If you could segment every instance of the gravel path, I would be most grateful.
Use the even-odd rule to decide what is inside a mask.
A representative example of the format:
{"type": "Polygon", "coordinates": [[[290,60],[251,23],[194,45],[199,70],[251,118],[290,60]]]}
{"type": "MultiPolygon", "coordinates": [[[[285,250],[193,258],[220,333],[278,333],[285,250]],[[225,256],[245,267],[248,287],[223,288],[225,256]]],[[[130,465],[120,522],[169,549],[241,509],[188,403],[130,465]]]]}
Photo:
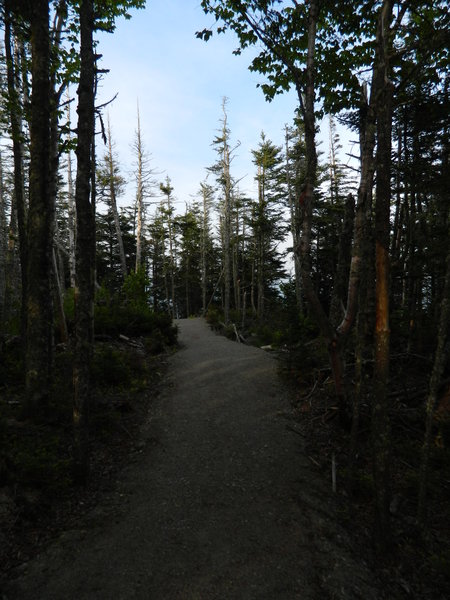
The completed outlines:
{"type": "Polygon", "coordinates": [[[338,523],[337,508],[330,494],[330,484],[315,473],[301,447],[302,438],[287,428],[289,403],[276,376],[276,361],[264,351],[232,342],[211,332],[202,319],[179,320],[181,350],[171,358],[167,386],[152,407],[149,422],[143,426],[143,450],[138,459],[123,471],[115,493],[85,518],[79,529],[67,531],[44,553],[32,560],[3,599],[43,600],[128,599],[151,600],[273,600],[380,599],[375,580],[350,536],[338,523]]]}

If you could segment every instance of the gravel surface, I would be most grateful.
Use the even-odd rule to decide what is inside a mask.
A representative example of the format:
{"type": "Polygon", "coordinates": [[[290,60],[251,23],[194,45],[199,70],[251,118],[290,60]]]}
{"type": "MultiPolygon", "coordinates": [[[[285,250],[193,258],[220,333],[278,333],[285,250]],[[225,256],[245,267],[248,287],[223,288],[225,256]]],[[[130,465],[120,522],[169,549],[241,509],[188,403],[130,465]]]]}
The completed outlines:
{"type": "Polygon", "coordinates": [[[264,351],[233,342],[212,333],[202,319],[178,320],[181,349],[170,359],[167,386],[155,402],[142,429],[142,453],[122,471],[114,493],[81,520],[79,528],[64,532],[46,551],[25,565],[6,591],[2,600],[82,600],[86,599],[193,600],[272,600],[383,599],[376,579],[363,558],[368,554],[339,523],[337,504],[331,493],[331,484],[315,472],[302,448],[302,437],[288,428],[290,409],[288,397],[277,377],[275,359],[264,351]]]}

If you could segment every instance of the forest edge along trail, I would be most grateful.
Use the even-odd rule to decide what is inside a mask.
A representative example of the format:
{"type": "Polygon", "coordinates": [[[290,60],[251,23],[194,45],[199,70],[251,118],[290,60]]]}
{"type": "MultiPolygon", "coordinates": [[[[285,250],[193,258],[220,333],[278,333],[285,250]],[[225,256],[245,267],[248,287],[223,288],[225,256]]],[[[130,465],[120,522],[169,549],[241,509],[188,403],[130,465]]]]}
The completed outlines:
{"type": "Polygon", "coordinates": [[[180,350],[171,357],[165,388],[153,405],[141,431],[143,452],[122,470],[113,493],[82,518],[77,527],[63,533],[48,549],[22,567],[18,575],[5,590],[3,599],[81,600],[86,599],[224,599],[311,599],[328,598],[377,600],[384,597],[377,580],[364,558],[369,552],[339,522],[338,507],[328,482],[314,472],[301,446],[301,438],[286,427],[290,411],[288,396],[276,376],[276,361],[264,351],[232,342],[211,332],[202,319],[178,320],[180,350]]]}

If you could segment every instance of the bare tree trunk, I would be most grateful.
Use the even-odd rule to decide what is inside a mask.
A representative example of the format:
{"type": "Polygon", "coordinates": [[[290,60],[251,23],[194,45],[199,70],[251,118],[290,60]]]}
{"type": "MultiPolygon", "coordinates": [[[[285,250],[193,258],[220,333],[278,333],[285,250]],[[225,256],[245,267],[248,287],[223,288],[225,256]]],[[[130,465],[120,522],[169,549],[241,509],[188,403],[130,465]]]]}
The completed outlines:
{"type": "MultiPolygon", "coordinates": [[[[67,155],[67,199],[68,209],[67,228],[69,235],[69,269],[70,287],[75,289],[75,252],[76,230],[75,198],[73,188],[72,161],[72,152],[70,149],[67,155]]],[[[70,143],[72,138],[70,130],[71,119],[70,116],[70,102],[69,93],[67,93],[67,120],[69,125],[68,142],[70,143]]]]}
{"type": "Polygon", "coordinates": [[[107,128],[108,148],[109,187],[110,195],[111,209],[113,216],[118,244],[122,275],[124,281],[127,276],[127,267],[121,229],[118,209],[117,204],[115,174],[112,138],[109,115],[108,114],[107,128]]]}
{"type": "Polygon", "coordinates": [[[60,271],[58,266],[55,248],[53,248],[52,255],[53,266],[53,270],[55,282],[55,294],[56,298],[59,321],[60,334],[62,342],[67,344],[69,342],[69,338],[66,319],[64,309],[64,298],[63,289],[60,276],[60,271]]]}
{"type": "Polygon", "coordinates": [[[18,67],[14,59],[12,48],[13,42],[12,19],[12,9],[14,5],[13,0],[5,0],[5,19],[4,23],[5,33],[5,50],[7,70],[7,83],[9,102],[9,114],[11,125],[14,167],[14,205],[17,218],[17,228],[19,236],[19,246],[21,277],[21,333],[25,351],[27,304],[27,230],[26,219],[27,221],[24,186],[22,135],[21,110],[19,96],[16,86],[17,71],[18,67]]]}
{"type": "Polygon", "coordinates": [[[389,471],[390,449],[390,425],[389,421],[387,389],[389,373],[389,355],[390,339],[389,316],[389,260],[390,236],[391,162],[392,98],[393,86],[389,79],[390,73],[389,60],[391,24],[393,5],[392,0],[385,0],[380,11],[377,35],[377,49],[378,55],[376,91],[379,93],[377,105],[377,142],[376,165],[377,170],[375,216],[376,272],[376,315],[375,338],[374,391],[372,418],[372,438],[376,517],[375,540],[379,553],[384,552],[389,546],[391,534],[389,513],[390,493],[390,475],[389,471]]]}
{"type": "Polygon", "coordinates": [[[49,10],[48,0],[37,0],[33,5],[31,29],[32,53],[32,82],[30,144],[30,201],[27,225],[27,317],[25,383],[26,387],[26,414],[34,419],[48,401],[50,390],[50,379],[52,356],[52,340],[53,315],[51,297],[52,254],[55,205],[51,187],[50,122],[50,55],[49,10]]]}
{"type": "Polygon", "coordinates": [[[0,150],[0,333],[4,330],[5,320],[5,302],[6,280],[7,250],[8,252],[7,239],[7,229],[6,204],[6,200],[4,192],[3,161],[2,155],[0,150]]]}
{"type": "Polygon", "coordinates": [[[228,143],[227,116],[224,99],[223,104],[223,111],[224,115],[223,122],[223,142],[222,165],[222,173],[224,184],[223,228],[224,226],[223,237],[224,267],[224,321],[227,325],[229,321],[231,286],[231,232],[232,192],[230,168],[230,151],[228,143]]]}
{"type": "Polygon", "coordinates": [[[73,374],[74,392],[73,412],[74,434],[74,477],[81,483],[86,482],[89,472],[89,437],[88,433],[90,394],[90,367],[93,349],[93,309],[95,270],[95,213],[91,187],[92,156],[94,143],[95,61],[93,42],[94,10],[93,0],[83,0],[80,7],[81,55],[80,77],[78,91],[78,136],[76,152],[77,158],[76,190],[75,197],[77,216],[76,267],[75,308],[75,341],[73,374]]]}
{"type": "MultiPolygon", "coordinates": [[[[450,244],[447,240],[447,246],[446,273],[443,294],[441,303],[437,345],[432,372],[430,380],[428,397],[426,404],[426,427],[422,451],[419,480],[419,488],[417,514],[417,518],[420,523],[425,522],[426,512],[426,503],[428,470],[431,446],[433,419],[437,403],[439,387],[444,369],[446,357],[445,346],[448,335],[449,324],[450,320],[450,244]]],[[[450,211],[449,209],[447,220],[447,228],[450,238],[450,211]]]]}
{"type": "Polygon", "coordinates": [[[251,272],[250,293],[250,298],[251,306],[253,314],[257,314],[257,312],[255,302],[255,286],[256,288],[255,281],[255,258],[253,258],[251,262],[251,272]]]}
{"type": "Polygon", "coordinates": [[[161,184],[160,189],[166,197],[167,209],[167,224],[168,228],[169,250],[170,283],[171,308],[169,311],[174,319],[176,315],[175,277],[175,264],[174,241],[172,214],[172,208],[171,201],[173,188],[171,186],[170,178],[166,177],[166,184],[161,184]]]}
{"type": "Polygon", "coordinates": [[[203,211],[201,237],[201,277],[202,299],[202,315],[205,316],[207,308],[206,300],[207,292],[207,250],[206,246],[209,233],[208,229],[209,225],[209,210],[208,203],[212,194],[212,189],[205,183],[201,184],[202,203],[203,211]]]}
{"type": "MultiPolygon", "coordinates": [[[[67,175],[68,219],[69,255],[68,259],[69,267],[70,287],[74,289],[76,284],[75,263],[76,231],[76,214],[74,192],[73,186],[72,163],[72,152],[69,150],[67,158],[67,175]]],[[[68,105],[69,121],[70,124],[70,105],[68,105]]],[[[69,132],[69,143],[71,138],[69,132]]]]}
{"type": "Polygon", "coordinates": [[[348,289],[348,275],[351,258],[353,235],[354,231],[355,209],[355,202],[353,197],[350,193],[346,198],[344,218],[339,240],[338,257],[336,272],[330,306],[330,321],[335,328],[341,321],[345,311],[344,306],[345,296],[348,289]]]}
{"type": "Polygon", "coordinates": [[[232,253],[233,271],[233,279],[234,301],[234,305],[237,311],[240,312],[240,293],[239,270],[239,232],[240,228],[239,219],[239,208],[238,203],[234,202],[235,210],[235,229],[233,233],[232,253]]]}
{"type": "Polygon", "coordinates": [[[21,294],[21,276],[20,259],[17,242],[18,235],[17,212],[15,202],[15,195],[13,192],[11,200],[10,217],[7,229],[7,247],[6,252],[5,275],[4,317],[5,325],[12,316],[12,309],[15,304],[20,304],[19,297],[21,294]]]}
{"type": "Polygon", "coordinates": [[[137,180],[136,203],[137,220],[136,233],[136,257],[135,272],[137,273],[141,266],[142,260],[142,232],[144,208],[143,187],[143,150],[141,136],[140,120],[139,105],[137,108],[137,124],[136,142],[137,164],[137,180]]]}

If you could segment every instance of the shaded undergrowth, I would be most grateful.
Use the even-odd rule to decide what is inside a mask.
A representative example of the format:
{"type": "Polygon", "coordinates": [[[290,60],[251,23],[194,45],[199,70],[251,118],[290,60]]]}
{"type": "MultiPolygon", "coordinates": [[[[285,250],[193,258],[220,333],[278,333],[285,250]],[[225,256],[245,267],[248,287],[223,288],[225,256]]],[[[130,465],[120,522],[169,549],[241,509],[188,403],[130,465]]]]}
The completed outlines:
{"type": "MultiPolygon", "coordinates": [[[[374,553],[374,566],[383,571],[394,598],[445,598],[450,585],[450,507],[448,500],[450,493],[450,403],[449,372],[445,373],[438,406],[434,420],[433,441],[428,477],[427,523],[419,525],[416,520],[420,467],[425,429],[425,407],[432,364],[432,345],[419,354],[407,353],[399,334],[392,348],[389,392],[391,431],[391,504],[392,550],[383,563],[374,553]]],[[[371,426],[372,403],[371,388],[373,362],[370,352],[365,352],[364,361],[360,417],[356,458],[350,457],[350,432],[339,425],[338,409],[326,345],[313,325],[306,319],[291,316],[287,321],[272,315],[270,321],[259,322],[251,313],[245,318],[246,327],[233,326],[240,321],[236,316],[232,325],[224,326],[222,312],[216,308],[206,316],[210,326],[235,341],[237,328],[241,342],[263,347],[276,353],[281,377],[291,390],[296,433],[303,438],[305,451],[314,469],[318,469],[329,481],[332,494],[332,472],[335,465],[336,497],[341,506],[341,519],[351,529],[357,527],[366,530],[368,540],[372,537],[374,522],[374,483],[372,469],[371,426]]],[[[355,356],[350,351],[345,355],[349,409],[355,389],[355,356]]]]}
{"type": "Polygon", "coordinates": [[[145,309],[115,307],[113,312],[98,315],[91,373],[92,392],[90,405],[89,428],[91,461],[89,482],[85,488],[77,488],[72,478],[72,450],[73,444],[72,421],[72,351],[70,345],[59,343],[55,349],[53,386],[51,396],[39,420],[35,423],[22,418],[22,408],[24,401],[20,345],[20,340],[16,338],[5,339],[0,352],[0,371],[2,376],[0,390],[0,573],[5,577],[10,570],[34,554],[39,546],[67,524],[77,513],[96,503],[102,488],[110,484],[112,475],[137,445],[139,428],[145,420],[152,399],[158,391],[165,369],[167,355],[176,345],[176,329],[167,315],[155,315],[145,309]],[[114,323],[118,311],[122,314],[120,323],[114,323]]]}

